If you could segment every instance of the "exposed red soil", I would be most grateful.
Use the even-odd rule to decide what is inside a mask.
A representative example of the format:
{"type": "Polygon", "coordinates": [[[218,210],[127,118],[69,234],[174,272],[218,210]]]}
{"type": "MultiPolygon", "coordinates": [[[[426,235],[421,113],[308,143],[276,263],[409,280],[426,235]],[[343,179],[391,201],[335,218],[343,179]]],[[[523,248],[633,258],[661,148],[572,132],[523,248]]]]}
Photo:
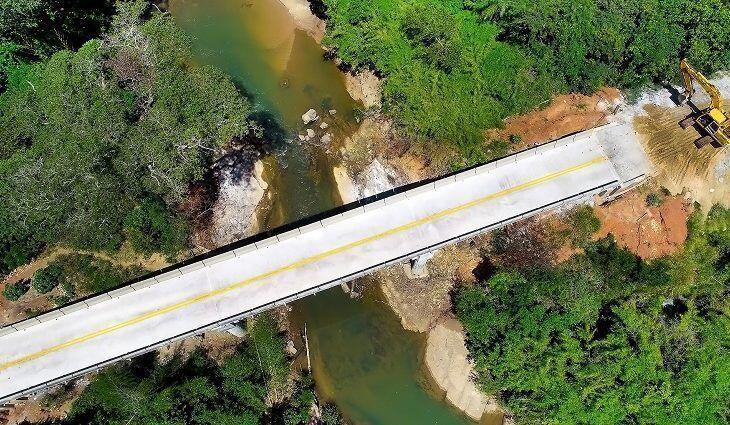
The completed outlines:
{"type": "Polygon", "coordinates": [[[611,233],[616,239],[619,244],[645,259],[651,259],[676,252],[683,244],[687,236],[687,220],[692,211],[692,207],[685,199],[678,197],[667,197],[660,207],[650,207],[646,205],[646,191],[635,190],[610,203],[596,208],[596,213],[601,221],[601,228],[596,237],[603,237],[611,233]]]}
{"type": "Polygon", "coordinates": [[[544,108],[522,115],[512,117],[505,119],[505,128],[488,132],[487,138],[495,138],[508,139],[510,135],[517,135],[521,137],[521,141],[514,147],[520,149],[562,137],[577,132],[587,130],[602,124],[606,123],[606,118],[614,112],[614,102],[621,98],[619,90],[614,88],[606,87],[591,96],[575,93],[557,96],[544,108]]]}

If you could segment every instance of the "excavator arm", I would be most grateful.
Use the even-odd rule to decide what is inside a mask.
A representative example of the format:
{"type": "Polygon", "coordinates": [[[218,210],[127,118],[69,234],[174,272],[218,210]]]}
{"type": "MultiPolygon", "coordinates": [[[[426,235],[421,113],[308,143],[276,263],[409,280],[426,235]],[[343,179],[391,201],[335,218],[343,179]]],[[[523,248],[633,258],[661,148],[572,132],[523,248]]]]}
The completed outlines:
{"type": "Polygon", "coordinates": [[[683,76],[685,92],[683,96],[685,100],[691,99],[695,92],[693,84],[695,81],[709,96],[712,104],[707,108],[700,110],[693,104],[690,105],[694,113],[679,122],[680,127],[684,129],[692,126],[698,129],[702,136],[693,143],[699,148],[711,143],[715,148],[730,144],[730,112],[725,110],[722,96],[718,88],[711,83],[703,74],[693,68],[684,58],[680,64],[680,69],[683,76]]]}
{"type": "Polygon", "coordinates": [[[703,90],[707,92],[711,100],[711,108],[720,110],[724,110],[724,104],[722,96],[718,88],[711,83],[703,74],[696,70],[684,59],[681,60],[680,67],[684,81],[685,95],[687,99],[691,99],[695,92],[693,84],[694,80],[701,86],[703,90]]]}

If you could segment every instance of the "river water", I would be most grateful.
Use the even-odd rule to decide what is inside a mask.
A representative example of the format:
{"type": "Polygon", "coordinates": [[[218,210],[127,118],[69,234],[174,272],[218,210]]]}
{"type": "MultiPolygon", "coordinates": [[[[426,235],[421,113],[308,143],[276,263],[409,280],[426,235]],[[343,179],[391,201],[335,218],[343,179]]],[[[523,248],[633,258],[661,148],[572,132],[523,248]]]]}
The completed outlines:
{"type": "MultiPolygon", "coordinates": [[[[332,63],[323,59],[323,50],[307,34],[296,29],[286,9],[275,0],[172,0],[170,9],[178,24],[194,37],[194,49],[201,63],[213,64],[228,73],[239,87],[248,94],[256,110],[257,119],[265,123],[265,135],[276,147],[265,160],[267,180],[273,192],[272,209],[262,222],[269,228],[329,209],[341,202],[335,186],[327,147],[299,141],[297,136],[306,130],[300,116],[310,108],[317,110],[336,140],[346,137],[356,129],[355,112],[358,106],[346,92],[342,75],[332,63]],[[328,113],[332,108],[337,111],[333,116],[328,113]]],[[[295,320],[307,324],[313,372],[320,396],[337,404],[350,421],[356,424],[419,424],[465,425],[471,423],[443,401],[443,397],[430,389],[429,381],[421,367],[421,356],[425,342],[422,335],[404,330],[375,287],[370,287],[362,299],[353,300],[338,287],[297,302],[294,306],[295,320]]],[[[324,131],[315,126],[309,126],[317,130],[319,137],[324,131]]]]}

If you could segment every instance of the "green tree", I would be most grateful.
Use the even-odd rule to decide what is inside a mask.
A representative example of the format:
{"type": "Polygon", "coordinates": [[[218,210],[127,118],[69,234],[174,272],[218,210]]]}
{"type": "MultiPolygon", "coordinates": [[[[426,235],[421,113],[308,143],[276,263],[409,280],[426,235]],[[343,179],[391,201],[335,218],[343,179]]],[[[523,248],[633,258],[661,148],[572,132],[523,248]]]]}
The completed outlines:
{"type": "Polygon", "coordinates": [[[529,2],[524,0],[477,0],[468,2],[469,6],[502,28],[502,37],[526,49],[538,58],[538,63],[545,65],[545,70],[561,80],[572,90],[591,91],[606,84],[635,89],[650,82],[678,80],[678,60],[685,57],[708,73],[727,68],[730,64],[728,37],[730,33],[730,12],[722,0],[703,0],[699,1],[681,0],[664,1],[656,0],[624,0],[611,2],[587,0],[570,0],[529,2]]]}
{"type": "Polygon", "coordinates": [[[684,250],[673,257],[646,262],[619,248],[611,237],[587,244],[585,254],[577,255],[559,266],[521,272],[502,270],[481,285],[462,288],[455,298],[455,309],[468,334],[467,345],[476,367],[478,384],[488,393],[497,395],[514,414],[517,424],[546,423],[574,423],[609,424],[629,422],[638,424],[725,423],[729,420],[726,400],[730,399],[730,384],[725,366],[730,359],[729,342],[730,310],[726,295],[730,277],[728,261],[730,211],[715,205],[705,219],[700,211],[690,217],[688,238],[684,250]]]}
{"type": "Polygon", "coordinates": [[[114,10],[112,0],[102,0],[98,1],[82,0],[1,0],[0,4],[0,42],[10,42],[21,47],[20,55],[28,59],[46,58],[58,50],[78,48],[87,40],[101,34],[108,25],[114,10]]]}
{"type": "Polygon", "coordinates": [[[112,0],[93,1],[89,0],[0,0],[0,93],[4,88],[8,75],[14,73],[16,68],[37,59],[43,59],[60,50],[78,48],[86,41],[101,34],[107,28],[114,10],[112,0]]]}
{"type": "Polygon", "coordinates": [[[372,69],[384,76],[384,109],[409,136],[454,144],[465,155],[474,156],[474,147],[484,144],[484,129],[502,126],[503,118],[541,105],[555,93],[571,90],[591,93],[606,84],[628,89],[638,89],[648,84],[679,80],[678,65],[680,57],[688,57],[693,64],[707,73],[730,68],[730,8],[725,0],[422,0],[324,0],[328,22],[324,43],[336,50],[337,56],[357,69],[372,69]]]}
{"type": "Polygon", "coordinates": [[[35,290],[42,294],[48,293],[52,290],[59,284],[62,277],[63,271],[58,265],[53,264],[36,271],[33,276],[32,285],[35,290]]]}
{"type": "Polygon", "coordinates": [[[185,221],[172,215],[164,203],[158,199],[146,198],[126,216],[124,223],[124,229],[128,239],[136,250],[143,253],[150,254],[156,251],[161,251],[170,256],[174,256],[184,247],[187,230],[185,221]]]}
{"type": "Polygon", "coordinates": [[[10,283],[6,284],[3,290],[3,296],[7,299],[11,301],[17,301],[30,289],[30,284],[29,280],[19,281],[20,282],[10,283]]]}
{"type": "Polygon", "coordinates": [[[189,184],[201,178],[222,147],[249,131],[249,104],[223,73],[213,68],[193,64],[190,38],[176,27],[170,16],[154,12],[146,1],[121,2],[108,35],[102,40],[91,40],[74,52],[67,50],[56,52],[46,61],[19,68],[9,75],[7,89],[0,97],[0,221],[0,274],[34,257],[45,246],[60,242],[87,250],[116,250],[123,241],[124,229],[143,252],[162,251],[171,256],[184,244],[186,227],[176,211],[184,199],[189,184]]]}
{"type": "Polygon", "coordinates": [[[465,151],[483,142],[483,129],[500,126],[504,117],[527,109],[550,97],[551,83],[549,79],[535,73],[533,61],[519,49],[497,40],[499,27],[464,9],[460,1],[406,0],[380,0],[365,2],[350,0],[327,0],[328,28],[325,43],[336,48],[338,57],[357,68],[374,68],[386,77],[383,89],[385,110],[412,136],[449,142],[465,151]]]}
{"type": "MultiPolygon", "coordinates": [[[[256,318],[249,326],[250,336],[238,346],[233,354],[220,363],[213,361],[203,351],[195,351],[185,358],[178,356],[161,363],[151,354],[137,358],[129,365],[112,366],[98,374],[74,403],[68,415],[60,424],[123,424],[250,425],[264,423],[285,424],[308,424],[310,420],[310,409],[315,400],[313,381],[307,376],[299,378],[286,394],[280,394],[277,404],[271,408],[266,402],[271,399],[272,379],[278,379],[265,364],[273,358],[285,360],[284,340],[278,331],[272,318],[265,314],[256,318]]],[[[278,365],[288,377],[291,372],[289,362],[278,365]]]]}
{"type": "Polygon", "coordinates": [[[309,375],[299,378],[295,383],[293,393],[285,402],[282,411],[274,416],[280,416],[281,420],[276,422],[280,422],[286,425],[305,425],[310,423],[312,418],[311,413],[312,406],[316,403],[316,398],[314,390],[314,383],[309,375]]]}

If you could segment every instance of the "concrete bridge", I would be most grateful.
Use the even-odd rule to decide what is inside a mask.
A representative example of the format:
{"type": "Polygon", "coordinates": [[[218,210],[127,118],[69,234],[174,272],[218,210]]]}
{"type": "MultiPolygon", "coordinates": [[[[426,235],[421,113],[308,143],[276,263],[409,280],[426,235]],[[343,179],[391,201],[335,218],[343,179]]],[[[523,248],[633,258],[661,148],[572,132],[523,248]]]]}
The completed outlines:
{"type": "Polygon", "coordinates": [[[340,208],[317,217],[245,240],[141,278],[114,290],[85,299],[36,317],[0,329],[0,401],[11,400],[104,366],[151,350],[163,344],[217,327],[351,280],[388,265],[416,258],[435,249],[562,205],[598,198],[604,200],[616,196],[642,179],[645,169],[617,162],[615,143],[617,139],[634,137],[633,131],[622,126],[610,125],[578,134],[435,180],[393,190],[340,208]]]}

